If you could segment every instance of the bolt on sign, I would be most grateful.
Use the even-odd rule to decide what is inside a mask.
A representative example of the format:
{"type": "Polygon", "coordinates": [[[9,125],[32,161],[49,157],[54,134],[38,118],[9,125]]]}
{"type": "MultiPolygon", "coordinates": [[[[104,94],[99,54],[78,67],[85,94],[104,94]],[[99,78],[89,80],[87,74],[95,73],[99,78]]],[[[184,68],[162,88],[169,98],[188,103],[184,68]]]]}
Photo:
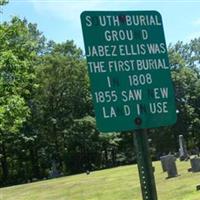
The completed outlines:
{"type": "Polygon", "coordinates": [[[102,132],[119,131],[123,131],[172,125],[176,120],[176,111],[174,97],[173,86],[171,80],[170,69],[161,15],[156,11],[86,11],[81,14],[81,20],[88,68],[97,124],[97,128],[102,132]]]}

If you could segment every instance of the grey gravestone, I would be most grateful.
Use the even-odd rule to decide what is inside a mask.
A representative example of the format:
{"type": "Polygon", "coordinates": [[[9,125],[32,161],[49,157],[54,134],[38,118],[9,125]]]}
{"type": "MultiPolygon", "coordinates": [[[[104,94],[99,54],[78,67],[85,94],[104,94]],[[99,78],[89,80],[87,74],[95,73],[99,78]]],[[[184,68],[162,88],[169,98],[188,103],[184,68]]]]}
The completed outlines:
{"type": "Polygon", "coordinates": [[[198,191],[200,190],[200,185],[197,185],[196,188],[197,192],[198,191]]]}
{"type": "Polygon", "coordinates": [[[190,161],[192,169],[192,172],[200,172],[200,158],[196,157],[192,158],[191,157],[190,161]]]}
{"type": "Polygon", "coordinates": [[[166,160],[167,156],[164,156],[160,157],[161,165],[164,173],[165,172],[167,171],[166,166],[166,160]]]}
{"type": "Polygon", "coordinates": [[[195,144],[197,145],[191,150],[193,151],[191,151],[192,155],[197,155],[199,158],[200,154],[200,151],[198,146],[197,146],[199,144],[195,144]]]}
{"type": "Polygon", "coordinates": [[[180,157],[180,161],[187,160],[189,158],[188,153],[186,147],[185,141],[184,140],[183,135],[179,135],[179,148],[180,146],[179,151],[180,156],[178,157],[180,157]]]}
{"type": "Polygon", "coordinates": [[[192,172],[192,168],[188,168],[188,172],[192,172]]]}
{"type": "Polygon", "coordinates": [[[165,159],[166,168],[167,174],[168,172],[168,177],[166,178],[170,178],[178,176],[176,165],[175,160],[176,162],[176,160],[175,156],[171,155],[167,155],[165,159]]]}
{"type": "Polygon", "coordinates": [[[52,162],[52,166],[49,176],[49,178],[55,178],[60,176],[60,175],[57,169],[56,162],[54,161],[52,162]]]}
{"type": "Polygon", "coordinates": [[[155,166],[152,166],[152,170],[154,174],[155,172],[155,166]]]}

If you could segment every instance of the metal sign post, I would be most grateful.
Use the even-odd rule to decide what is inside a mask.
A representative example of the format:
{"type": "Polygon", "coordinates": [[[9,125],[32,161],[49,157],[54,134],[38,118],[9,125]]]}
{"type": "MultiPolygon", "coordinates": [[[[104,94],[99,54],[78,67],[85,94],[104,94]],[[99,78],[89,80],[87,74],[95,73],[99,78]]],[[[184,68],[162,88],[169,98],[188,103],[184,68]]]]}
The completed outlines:
{"type": "Polygon", "coordinates": [[[147,137],[147,133],[146,129],[139,129],[141,130],[137,130],[134,134],[134,143],[136,148],[137,158],[138,168],[142,192],[143,200],[157,200],[157,197],[156,186],[153,171],[152,162],[150,157],[148,141],[147,137]]]}

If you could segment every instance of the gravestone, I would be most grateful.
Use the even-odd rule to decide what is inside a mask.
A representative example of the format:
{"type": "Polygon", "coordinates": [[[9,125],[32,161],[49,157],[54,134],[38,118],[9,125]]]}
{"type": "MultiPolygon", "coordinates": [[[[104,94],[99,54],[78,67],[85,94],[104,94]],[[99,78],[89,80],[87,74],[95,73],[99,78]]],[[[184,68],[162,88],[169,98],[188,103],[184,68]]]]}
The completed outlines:
{"type": "Polygon", "coordinates": [[[191,150],[191,155],[197,155],[199,157],[200,156],[199,147],[197,145],[199,144],[194,145],[196,146],[191,150]]]}
{"type": "Polygon", "coordinates": [[[178,174],[176,164],[175,162],[176,160],[175,156],[171,155],[167,155],[165,159],[165,163],[164,161],[166,169],[166,170],[168,174],[168,177],[166,178],[172,178],[178,176],[178,174]]]}
{"type": "Polygon", "coordinates": [[[180,146],[179,151],[179,155],[180,161],[187,160],[189,158],[188,153],[186,147],[185,141],[183,137],[183,135],[179,135],[179,148],[180,146]]]}
{"type": "Polygon", "coordinates": [[[192,169],[192,172],[200,172],[200,158],[198,157],[193,157],[195,158],[191,158],[190,161],[192,169]]]}
{"type": "Polygon", "coordinates": [[[200,185],[197,185],[196,188],[197,192],[198,191],[200,190],[200,185]]]}
{"type": "Polygon", "coordinates": [[[58,169],[57,171],[57,166],[55,161],[52,162],[52,166],[49,176],[49,178],[55,178],[60,176],[58,169]]]}
{"type": "Polygon", "coordinates": [[[166,157],[168,156],[161,156],[160,159],[163,172],[166,172],[167,171],[166,166],[166,157]]]}

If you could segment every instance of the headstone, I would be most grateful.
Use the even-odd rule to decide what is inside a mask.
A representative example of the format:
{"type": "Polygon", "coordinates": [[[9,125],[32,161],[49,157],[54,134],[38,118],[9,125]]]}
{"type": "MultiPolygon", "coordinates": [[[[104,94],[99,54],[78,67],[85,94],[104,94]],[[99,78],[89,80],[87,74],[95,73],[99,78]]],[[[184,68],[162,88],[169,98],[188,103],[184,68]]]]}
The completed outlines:
{"type": "Polygon", "coordinates": [[[192,168],[188,168],[188,172],[192,172],[192,168]]]}
{"type": "Polygon", "coordinates": [[[192,169],[192,172],[200,172],[200,158],[196,157],[192,158],[191,157],[190,161],[192,169]]]}
{"type": "Polygon", "coordinates": [[[200,190],[200,185],[197,185],[196,188],[197,192],[198,191],[200,190]]]}
{"type": "Polygon", "coordinates": [[[33,182],[35,182],[39,180],[37,178],[33,178],[32,181],[33,182]]]}
{"type": "Polygon", "coordinates": [[[59,171],[57,169],[56,163],[54,160],[52,163],[52,167],[50,173],[49,178],[55,178],[60,176],[59,171]]]}
{"type": "Polygon", "coordinates": [[[155,166],[152,166],[152,170],[154,174],[155,171],[155,166]]]}
{"type": "Polygon", "coordinates": [[[89,175],[90,173],[89,169],[88,171],[87,169],[86,174],[89,175]]]}
{"type": "Polygon", "coordinates": [[[166,178],[172,178],[178,176],[176,165],[175,160],[176,162],[176,160],[175,156],[171,155],[167,155],[165,159],[165,163],[167,174],[168,172],[168,177],[166,178]]]}
{"type": "Polygon", "coordinates": [[[165,172],[167,171],[166,166],[166,157],[168,156],[164,156],[160,157],[161,165],[164,173],[165,172]]]}
{"type": "Polygon", "coordinates": [[[195,155],[200,156],[199,153],[199,147],[197,145],[196,143],[196,145],[191,151],[191,155],[195,155]]]}
{"type": "Polygon", "coordinates": [[[189,158],[188,153],[186,147],[185,141],[184,140],[183,135],[179,135],[179,148],[180,146],[179,151],[179,155],[180,161],[187,160],[189,158]]]}

